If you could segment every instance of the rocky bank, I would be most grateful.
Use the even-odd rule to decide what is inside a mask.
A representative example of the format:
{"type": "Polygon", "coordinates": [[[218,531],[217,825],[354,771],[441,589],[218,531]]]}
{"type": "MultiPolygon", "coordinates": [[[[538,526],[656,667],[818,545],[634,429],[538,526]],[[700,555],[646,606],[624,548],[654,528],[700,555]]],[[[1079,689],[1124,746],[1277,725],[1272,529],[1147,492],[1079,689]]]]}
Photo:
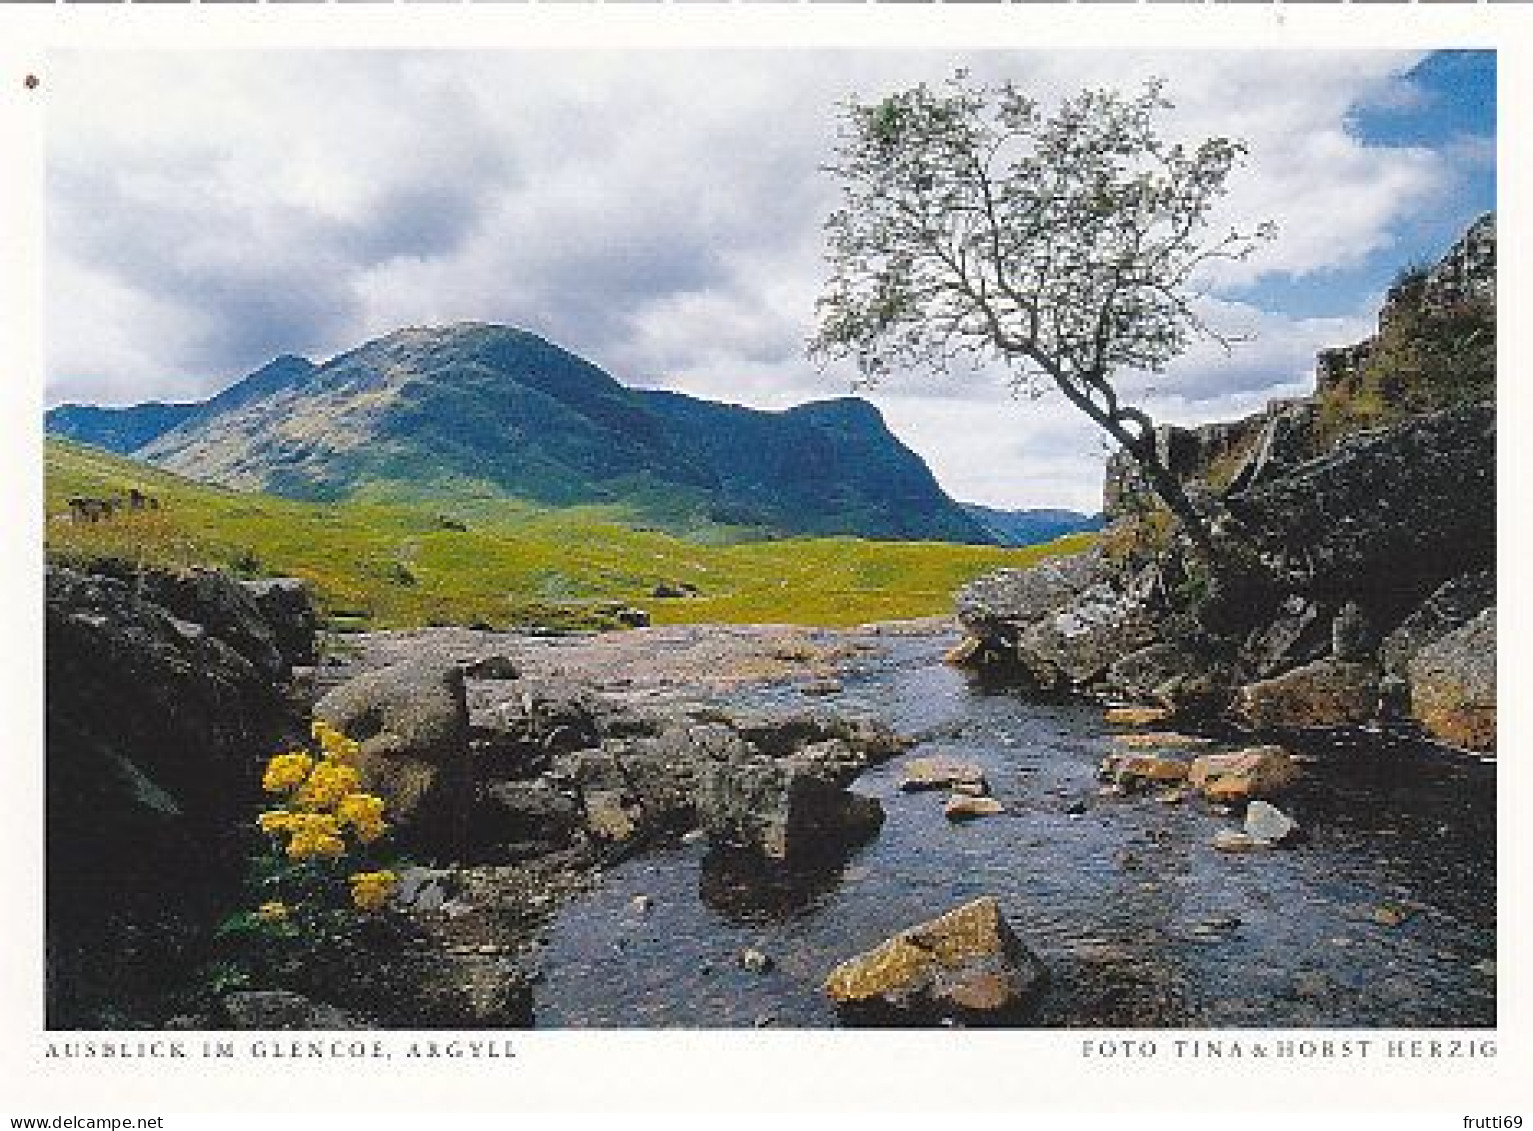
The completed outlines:
{"type": "Polygon", "coordinates": [[[951,657],[992,677],[1043,692],[1079,693],[1167,708],[1185,719],[1213,720],[1262,734],[1349,727],[1412,726],[1436,741],[1486,755],[1495,750],[1495,378],[1482,357],[1487,333],[1494,342],[1494,223],[1485,216],[1432,269],[1402,275],[1368,341],[1319,355],[1314,395],[1271,403],[1264,412],[1238,422],[1158,430],[1158,449],[1204,513],[1235,568],[1209,571],[1192,556],[1125,454],[1110,460],[1103,495],[1109,526],[1099,546],[1085,555],[983,577],[958,594],[958,612],[969,636],[951,657]]]}

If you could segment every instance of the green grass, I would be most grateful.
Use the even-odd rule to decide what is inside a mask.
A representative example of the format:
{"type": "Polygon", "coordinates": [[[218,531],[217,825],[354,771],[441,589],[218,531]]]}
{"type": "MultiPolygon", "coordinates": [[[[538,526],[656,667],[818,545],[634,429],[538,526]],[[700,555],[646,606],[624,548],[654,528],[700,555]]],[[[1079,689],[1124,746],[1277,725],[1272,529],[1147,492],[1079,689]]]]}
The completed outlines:
{"type": "Polygon", "coordinates": [[[378,627],[449,623],[581,625],[604,622],[592,607],[618,600],[648,609],[657,624],[713,622],[840,626],[949,612],[954,589],[983,572],[1086,548],[1095,536],[1075,534],[1044,547],[1011,549],[931,543],[892,543],[840,537],[714,544],[626,526],[613,508],[549,508],[456,495],[453,500],[311,503],[211,487],[83,446],[49,439],[46,458],[49,557],[63,561],[111,559],[163,566],[213,565],[248,575],[296,575],[312,582],[326,610],[362,614],[359,622],[378,627]],[[66,519],[68,497],[126,494],[134,486],[157,497],[161,508],[78,525],[66,519]],[[701,596],[681,599],[653,598],[650,590],[660,582],[691,582],[701,596]],[[444,518],[469,527],[451,530],[444,518]]]}

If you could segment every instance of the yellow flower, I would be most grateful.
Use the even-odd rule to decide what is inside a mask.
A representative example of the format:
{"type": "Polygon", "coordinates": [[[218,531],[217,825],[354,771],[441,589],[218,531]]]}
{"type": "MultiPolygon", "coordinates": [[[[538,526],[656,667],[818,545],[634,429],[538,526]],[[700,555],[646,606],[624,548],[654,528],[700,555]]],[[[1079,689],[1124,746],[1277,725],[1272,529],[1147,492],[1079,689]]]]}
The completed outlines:
{"type": "Polygon", "coordinates": [[[306,810],[315,811],[333,809],[346,795],[356,792],[360,782],[360,776],[354,768],[339,763],[327,761],[317,765],[295,797],[297,804],[306,810]]]}
{"type": "Polygon", "coordinates": [[[349,793],[336,804],[335,814],[339,822],[352,828],[361,842],[370,843],[382,836],[388,827],[383,819],[384,801],[376,795],[364,793],[349,793]]]}
{"type": "Polygon", "coordinates": [[[336,762],[353,763],[360,754],[360,744],[343,733],[322,720],[315,720],[311,728],[313,737],[318,742],[325,757],[336,762]]]}
{"type": "Polygon", "coordinates": [[[262,786],[265,791],[275,793],[286,792],[295,788],[304,782],[314,765],[314,761],[308,754],[298,751],[275,755],[269,762],[263,776],[262,786]]]}
{"type": "Polygon", "coordinates": [[[315,857],[336,857],[345,853],[345,843],[339,836],[324,832],[306,828],[295,832],[286,849],[287,854],[291,859],[299,860],[315,857]]]}
{"type": "Polygon", "coordinates": [[[349,877],[353,902],[358,909],[366,911],[376,911],[386,903],[397,883],[397,876],[393,871],[383,870],[374,872],[356,873],[349,877]]]}
{"type": "Polygon", "coordinates": [[[299,815],[286,810],[280,809],[261,813],[256,820],[261,831],[271,834],[283,833],[292,831],[295,826],[295,820],[299,815]]]}
{"type": "Polygon", "coordinates": [[[261,904],[256,912],[256,917],[265,923],[276,923],[286,921],[291,911],[285,903],[278,901],[269,901],[261,904]]]}

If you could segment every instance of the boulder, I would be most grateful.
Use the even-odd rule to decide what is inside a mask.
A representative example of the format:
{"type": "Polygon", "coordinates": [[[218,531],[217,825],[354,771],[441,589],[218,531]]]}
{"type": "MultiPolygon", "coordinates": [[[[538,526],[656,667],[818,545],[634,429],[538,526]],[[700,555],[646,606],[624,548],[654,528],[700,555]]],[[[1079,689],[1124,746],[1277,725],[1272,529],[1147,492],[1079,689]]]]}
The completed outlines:
{"type": "Polygon", "coordinates": [[[1192,761],[1188,774],[1188,783],[1200,791],[1212,802],[1226,803],[1276,795],[1291,786],[1299,777],[1298,766],[1283,748],[1276,746],[1259,746],[1231,753],[1202,755],[1192,761]]]}
{"type": "Polygon", "coordinates": [[[1070,604],[1076,596],[1101,579],[1105,568],[1100,552],[1093,550],[1081,554],[1053,557],[1027,569],[1003,569],[983,576],[962,587],[956,595],[957,612],[961,622],[980,636],[985,636],[998,625],[1015,625],[1033,622],[1070,604]]]}
{"type": "Polygon", "coordinates": [[[1263,800],[1252,800],[1247,808],[1244,821],[1244,833],[1254,840],[1269,844],[1280,844],[1297,834],[1299,826],[1292,818],[1278,808],[1263,800]]]}
{"type": "Polygon", "coordinates": [[[1288,672],[1239,688],[1230,712],[1240,724],[1256,730],[1324,728],[1363,724],[1376,717],[1379,698],[1379,672],[1371,665],[1326,658],[1317,660],[1288,672]]]}
{"type": "Polygon", "coordinates": [[[1202,736],[1167,731],[1163,732],[1124,733],[1113,735],[1112,741],[1115,745],[1138,749],[1191,749],[1205,747],[1211,744],[1212,740],[1202,736]]]}
{"type": "Polygon", "coordinates": [[[46,883],[48,949],[48,1022],[53,1027],[111,1028],[76,991],[89,983],[118,984],[132,966],[176,965],[178,948],[163,936],[179,913],[210,915],[244,868],[248,822],[260,798],[259,773],[263,759],[303,732],[303,723],[267,673],[200,621],[222,622],[183,602],[177,615],[148,598],[134,575],[119,578],[50,565],[45,579],[46,883]]]}
{"type": "Polygon", "coordinates": [[[1172,759],[1143,754],[1114,753],[1107,756],[1099,767],[1098,776],[1126,789],[1152,785],[1172,785],[1185,781],[1189,773],[1188,763],[1172,759]]]}
{"type": "Polygon", "coordinates": [[[1485,569],[1451,579],[1436,590],[1385,638],[1379,650],[1379,662],[1387,674],[1406,677],[1412,658],[1425,647],[1465,624],[1495,603],[1495,574],[1485,569]]]}
{"type": "Polygon", "coordinates": [[[910,792],[939,789],[947,789],[962,785],[977,785],[986,791],[986,780],[982,770],[977,763],[947,756],[925,756],[911,759],[902,766],[899,787],[903,791],[910,792]]]}
{"type": "Polygon", "coordinates": [[[541,854],[569,846],[573,842],[581,824],[582,806],[578,796],[560,789],[542,778],[528,781],[497,781],[486,784],[475,817],[471,840],[480,850],[516,858],[541,854]]]}
{"type": "Polygon", "coordinates": [[[1160,707],[1147,706],[1134,709],[1144,711],[1160,710],[1165,712],[1158,720],[1146,719],[1145,723],[1123,725],[1149,725],[1154,721],[1162,721],[1184,705],[1196,708],[1199,704],[1194,692],[1198,685],[1222,682],[1223,665],[1219,663],[1215,644],[1203,641],[1159,641],[1129,653],[1109,664],[1104,681],[1107,689],[1115,695],[1160,707]]]}
{"type": "Polygon", "coordinates": [[[1034,999],[1046,973],[1042,965],[1013,932],[993,897],[984,897],[907,930],[834,968],[824,984],[825,991],[849,1021],[869,1023],[930,1024],[943,1022],[1004,1023],[1017,1021],[1034,999]]]}
{"type": "Polygon", "coordinates": [[[1078,593],[1069,605],[1022,628],[1015,636],[1011,661],[1024,681],[1041,690],[1064,691],[1082,688],[1104,680],[1113,665],[1156,641],[1159,632],[1153,616],[1143,603],[1124,594],[1103,582],[1078,593]]]}
{"type": "Polygon", "coordinates": [[[1231,853],[1238,853],[1258,850],[1267,846],[1266,842],[1254,838],[1245,832],[1225,829],[1216,832],[1211,842],[1213,848],[1219,851],[1231,853]]]}
{"type": "Polygon", "coordinates": [[[1005,807],[998,801],[990,797],[957,793],[949,797],[943,808],[944,816],[951,822],[963,822],[986,816],[1005,814],[1005,807]]]}
{"type": "Polygon", "coordinates": [[[776,759],[755,753],[710,763],[702,769],[696,795],[698,818],[716,847],[746,850],[776,861],[793,861],[836,856],[877,834],[885,816],[878,800],[844,790],[840,775],[812,756],[797,755],[776,759]]]}
{"type": "Polygon", "coordinates": [[[1496,748],[1496,638],[1495,609],[1490,608],[1416,653],[1409,662],[1410,712],[1434,738],[1452,745],[1479,752],[1496,748]]]}
{"type": "Polygon", "coordinates": [[[1117,726],[1137,727],[1154,725],[1166,722],[1172,718],[1173,713],[1169,708],[1154,706],[1126,706],[1109,708],[1104,712],[1104,720],[1108,725],[1117,726]]]}
{"type": "Polygon", "coordinates": [[[361,743],[357,766],[367,787],[384,798],[389,818],[403,836],[431,847],[448,848],[461,844],[473,800],[469,742],[469,722],[462,669],[453,664],[424,662],[398,664],[359,675],[329,692],[314,706],[314,716],[361,743]]]}

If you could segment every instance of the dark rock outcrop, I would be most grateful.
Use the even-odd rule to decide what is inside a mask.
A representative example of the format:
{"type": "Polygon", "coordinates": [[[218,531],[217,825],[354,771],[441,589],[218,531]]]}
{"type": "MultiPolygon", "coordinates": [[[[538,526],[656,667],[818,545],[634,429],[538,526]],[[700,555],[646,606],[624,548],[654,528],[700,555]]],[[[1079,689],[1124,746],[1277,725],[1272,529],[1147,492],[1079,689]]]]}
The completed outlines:
{"type": "Polygon", "coordinates": [[[178,939],[184,921],[215,912],[214,903],[242,866],[264,758],[304,731],[302,720],[278,682],[287,665],[260,608],[235,580],[210,571],[188,576],[128,571],[112,576],[53,566],[46,576],[47,902],[49,956],[49,1025],[64,1027],[143,1023],[145,1019],[97,1013],[96,992],[113,1001],[152,996],[161,980],[179,976],[178,939]]]}
{"type": "Polygon", "coordinates": [[[1351,437],[1329,454],[1227,501],[1232,512],[1246,527],[1281,575],[1300,577],[1309,596],[1336,608],[1354,598],[1380,623],[1397,623],[1445,580],[1493,565],[1495,538],[1495,410],[1491,404],[1467,404],[1405,422],[1390,429],[1351,437]]]}

